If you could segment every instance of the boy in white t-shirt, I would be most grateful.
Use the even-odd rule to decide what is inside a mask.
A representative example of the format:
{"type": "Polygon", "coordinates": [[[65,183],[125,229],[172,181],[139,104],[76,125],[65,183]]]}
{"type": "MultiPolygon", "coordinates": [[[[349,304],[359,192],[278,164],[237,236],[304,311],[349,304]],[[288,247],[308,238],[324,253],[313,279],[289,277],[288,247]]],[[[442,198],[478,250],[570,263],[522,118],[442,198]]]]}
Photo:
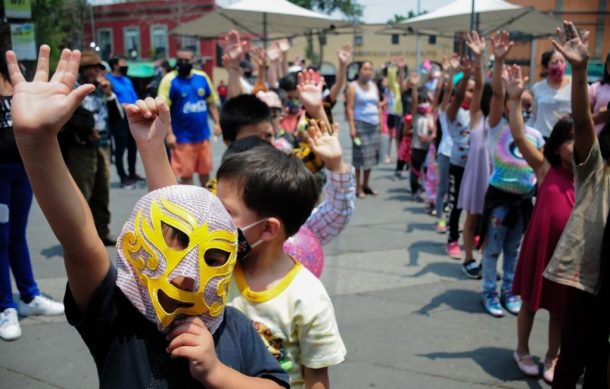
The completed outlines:
{"type": "Polygon", "coordinates": [[[329,384],[327,367],[341,363],[344,359],[346,351],[338,330],[332,303],[322,283],[309,271],[282,251],[286,239],[296,233],[308,217],[317,199],[313,176],[299,160],[270,146],[263,145],[244,152],[231,155],[224,160],[218,171],[218,195],[237,226],[241,227],[246,242],[244,256],[237,266],[229,290],[229,303],[250,318],[271,352],[288,374],[292,388],[319,386],[328,388],[329,384]]]}

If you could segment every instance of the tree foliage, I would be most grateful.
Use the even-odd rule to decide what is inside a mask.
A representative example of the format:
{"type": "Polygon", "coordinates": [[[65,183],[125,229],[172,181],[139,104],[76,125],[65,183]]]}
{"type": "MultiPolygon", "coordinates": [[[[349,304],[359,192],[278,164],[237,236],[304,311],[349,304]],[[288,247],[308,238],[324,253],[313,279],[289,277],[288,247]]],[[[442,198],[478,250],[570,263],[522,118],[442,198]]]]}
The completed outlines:
{"type": "Polygon", "coordinates": [[[361,4],[359,4],[357,0],[290,0],[292,3],[308,9],[319,11],[326,14],[329,14],[335,11],[339,11],[349,19],[349,20],[356,21],[363,15],[363,8],[361,4]]]}

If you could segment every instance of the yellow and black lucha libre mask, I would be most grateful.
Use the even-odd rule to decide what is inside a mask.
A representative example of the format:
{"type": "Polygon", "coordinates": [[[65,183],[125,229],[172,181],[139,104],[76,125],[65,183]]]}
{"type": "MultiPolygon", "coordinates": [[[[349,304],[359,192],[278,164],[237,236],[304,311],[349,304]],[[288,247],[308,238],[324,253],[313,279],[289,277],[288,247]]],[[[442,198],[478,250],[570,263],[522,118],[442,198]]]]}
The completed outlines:
{"type": "Polygon", "coordinates": [[[228,286],[236,261],[237,231],[229,215],[218,198],[205,189],[193,186],[177,185],[153,191],[138,200],[118,239],[117,284],[133,305],[149,320],[155,322],[160,330],[164,330],[177,318],[187,316],[199,316],[213,333],[221,322],[227,300],[228,286]],[[179,249],[169,246],[164,236],[164,226],[181,232],[186,241],[179,249]],[[188,289],[177,287],[172,281],[180,278],[188,278],[193,281],[188,289]],[[211,257],[217,259],[212,262],[211,257]]]}

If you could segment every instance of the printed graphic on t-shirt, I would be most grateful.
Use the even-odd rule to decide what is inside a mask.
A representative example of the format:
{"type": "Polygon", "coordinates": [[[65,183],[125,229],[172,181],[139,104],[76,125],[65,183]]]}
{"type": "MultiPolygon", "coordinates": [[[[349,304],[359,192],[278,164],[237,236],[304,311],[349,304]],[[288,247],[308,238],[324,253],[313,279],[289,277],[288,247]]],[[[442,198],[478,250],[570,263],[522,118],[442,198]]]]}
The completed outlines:
{"type": "Polygon", "coordinates": [[[294,363],[290,358],[286,349],[284,346],[284,339],[281,331],[277,329],[273,329],[258,321],[252,321],[253,325],[256,331],[260,336],[268,350],[276,359],[285,372],[289,372],[294,367],[294,363]]]}

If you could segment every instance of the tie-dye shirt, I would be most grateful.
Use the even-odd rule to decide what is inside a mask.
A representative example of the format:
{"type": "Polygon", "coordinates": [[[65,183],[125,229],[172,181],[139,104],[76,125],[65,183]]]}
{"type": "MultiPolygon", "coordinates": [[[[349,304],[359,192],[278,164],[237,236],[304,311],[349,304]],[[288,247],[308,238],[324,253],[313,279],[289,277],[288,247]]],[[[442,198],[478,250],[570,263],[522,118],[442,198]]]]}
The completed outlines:
{"type": "MultiPolygon", "coordinates": [[[[527,163],[520,152],[511,134],[507,120],[501,120],[497,126],[489,130],[488,137],[490,156],[492,157],[493,169],[489,183],[496,188],[506,192],[522,195],[528,194],[532,192],[536,183],[536,178],[533,170],[527,163]]],[[[540,132],[532,127],[525,126],[525,134],[528,141],[535,145],[536,149],[541,149],[544,144],[544,140],[540,132]]]]}

